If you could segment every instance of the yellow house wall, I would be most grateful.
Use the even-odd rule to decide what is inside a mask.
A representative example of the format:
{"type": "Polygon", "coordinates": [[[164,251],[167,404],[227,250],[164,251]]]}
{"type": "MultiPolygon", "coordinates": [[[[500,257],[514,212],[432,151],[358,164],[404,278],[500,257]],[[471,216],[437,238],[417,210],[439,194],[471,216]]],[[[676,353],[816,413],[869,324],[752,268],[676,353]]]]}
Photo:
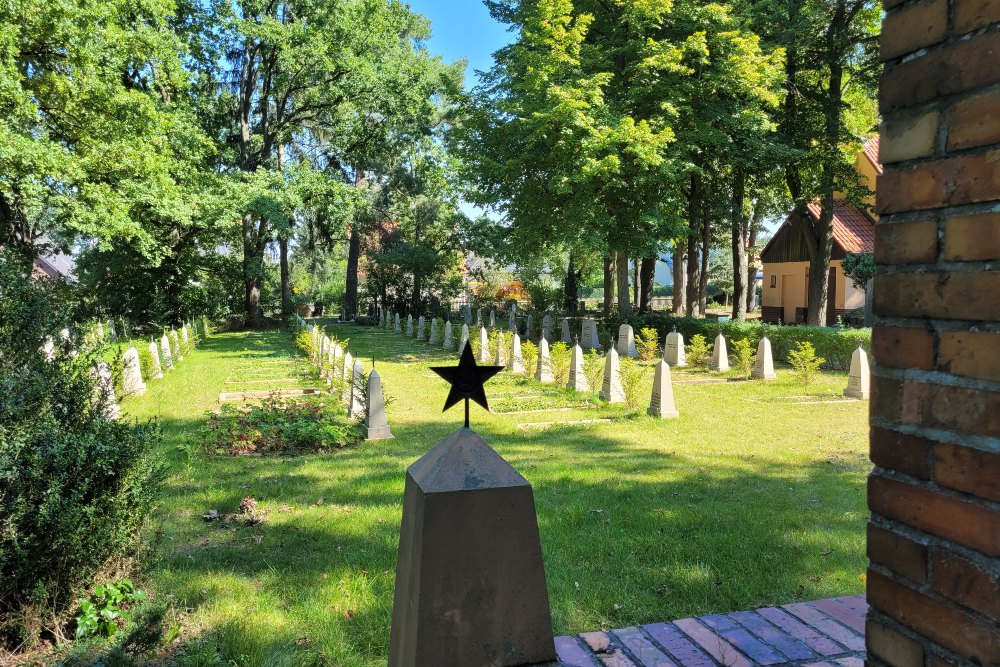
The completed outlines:
{"type": "MultiPolygon", "coordinates": [[[[863,151],[859,151],[856,156],[854,166],[857,173],[859,174],[861,183],[866,185],[871,192],[870,196],[861,201],[870,207],[868,213],[877,221],[879,216],[874,211],[876,196],[875,197],[877,174],[874,167],[865,155],[863,151]]],[[[846,199],[845,193],[840,190],[834,193],[835,200],[842,200],[846,199]]]]}
{"type": "MultiPolygon", "coordinates": [[[[789,306],[803,308],[807,307],[807,276],[808,262],[797,262],[771,263],[764,264],[763,271],[762,305],[770,307],[789,306]],[[793,303],[789,304],[782,303],[783,281],[792,280],[794,285],[792,289],[793,303]],[[775,287],[771,287],[771,276],[776,276],[775,287]]],[[[856,288],[843,272],[840,260],[831,260],[831,267],[835,269],[837,288],[835,298],[835,309],[853,309],[864,305],[865,295],[863,291],[856,288]]]]}

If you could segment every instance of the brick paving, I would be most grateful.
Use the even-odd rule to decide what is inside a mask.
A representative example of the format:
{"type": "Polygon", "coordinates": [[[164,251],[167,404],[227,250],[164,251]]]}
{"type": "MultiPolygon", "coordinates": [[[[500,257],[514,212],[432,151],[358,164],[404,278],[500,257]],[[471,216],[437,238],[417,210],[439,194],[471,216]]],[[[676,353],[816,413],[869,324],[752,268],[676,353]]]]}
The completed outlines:
{"type": "Polygon", "coordinates": [[[724,667],[781,666],[810,667],[864,667],[864,631],[867,606],[864,596],[848,596],[724,614],[718,614],[606,631],[589,632],[555,638],[560,667],[724,667]]]}

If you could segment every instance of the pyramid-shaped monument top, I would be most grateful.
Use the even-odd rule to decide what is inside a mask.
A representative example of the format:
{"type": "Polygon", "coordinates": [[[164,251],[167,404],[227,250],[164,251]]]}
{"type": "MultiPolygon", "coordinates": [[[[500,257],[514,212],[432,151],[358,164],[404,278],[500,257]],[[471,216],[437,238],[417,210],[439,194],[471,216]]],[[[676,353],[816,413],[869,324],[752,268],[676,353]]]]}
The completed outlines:
{"type": "Polygon", "coordinates": [[[529,486],[528,481],[470,428],[462,427],[454,432],[408,468],[407,472],[425,493],[441,493],[524,486],[529,486]]]}
{"type": "Polygon", "coordinates": [[[447,411],[451,407],[460,401],[465,400],[465,427],[469,428],[469,400],[474,401],[488,411],[489,407],[484,388],[484,383],[496,374],[503,370],[504,366],[480,366],[476,364],[471,344],[467,341],[462,353],[458,366],[450,367],[430,367],[431,370],[449,382],[451,386],[443,411],[447,411]]]}

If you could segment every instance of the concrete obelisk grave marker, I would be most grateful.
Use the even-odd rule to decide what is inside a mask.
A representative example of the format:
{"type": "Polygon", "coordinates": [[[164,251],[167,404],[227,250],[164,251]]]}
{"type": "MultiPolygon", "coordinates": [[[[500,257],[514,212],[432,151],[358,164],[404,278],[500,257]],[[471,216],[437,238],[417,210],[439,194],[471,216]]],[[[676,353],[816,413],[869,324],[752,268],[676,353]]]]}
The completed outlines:
{"type": "Polygon", "coordinates": [[[368,377],[366,408],[365,433],[367,440],[377,440],[392,439],[393,437],[388,425],[385,410],[385,404],[381,386],[380,377],[374,368],[368,377]]]}
{"type": "Polygon", "coordinates": [[[444,334],[442,346],[445,349],[453,350],[454,344],[452,332],[452,325],[450,320],[446,320],[444,326],[444,334]]]}
{"type": "Polygon", "coordinates": [[[343,385],[341,389],[341,399],[349,404],[353,382],[352,374],[353,370],[353,357],[350,352],[346,352],[344,358],[344,364],[342,368],[342,377],[343,385]]]}
{"type": "Polygon", "coordinates": [[[133,347],[129,347],[123,355],[123,375],[122,382],[123,390],[126,395],[141,395],[145,393],[147,387],[142,378],[138,351],[133,347]]]}
{"type": "Polygon", "coordinates": [[[570,324],[568,319],[563,319],[561,326],[561,336],[560,341],[568,344],[573,342],[570,329],[570,324]]]}
{"type": "Polygon", "coordinates": [[[441,340],[439,337],[438,322],[437,318],[433,318],[431,321],[429,333],[428,338],[428,344],[432,345],[436,345],[440,344],[441,340]]]}
{"type": "Polygon", "coordinates": [[[173,368],[173,367],[170,343],[165,333],[161,338],[160,344],[163,367],[169,370],[173,368]]]}
{"type": "Polygon", "coordinates": [[[497,349],[495,363],[497,366],[506,367],[508,358],[508,351],[506,348],[506,337],[504,331],[497,331],[497,349]]]}
{"type": "Polygon", "coordinates": [[[720,331],[715,340],[712,357],[709,366],[710,370],[720,372],[728,371],[730,368],[728,360],[728,356],[725,338],[720,331]]]}
{"type": "Polygon", "coordinates": [[[600,393],[601,397],[610,403],[621,403],[625,401],[625,397],[620,378],[620,363],[619,354],[613,346],[606,355],[602,389],[600,393]]]}
{"type": "Polygon", "coordinates": [[[521,348],[521,343],[519,334],[515,332],[512,338],[511,354],[508,362],[508,366],[511,372],[515,374],[524,374],[525,370],[521,348]]]}
{"type": "Polygon", "coordinates": [[[866,352],[861,346],[860,341],[858,347],[852,354],[847,388],[844,392],[844,396],[866,400],[870,399],[870,368],[866,352]]]}
{"type": "Polygon", "coordinates": [[[573,347],[571,353],[571,362],[568,380],[567,387],[572,390],[584,392],[590,391],[589,384],[584,371],[584,364],[582,348],[577,342],[573,347]]]}
{"type": "Polygon", "coordinates": [[[460,333],[460,338],[458,348],[460,350],[464,350],[465,345],[469,340],[469,324],[463,324],[460,333]]]}
{"type": "Polygon", "coordinates": [[[525,338],[530,339],[533,333],[534,322],[533,321],[533,317],[530,313],[526,318],[525,325],[525,338]]]}
{"type": "Polygon", "coordinates": [[[489,344],[488,333],[484,327],[480,327],[479,340],[480,350],[479,361],[485,363],[490,363],[491,361],[489,350],[489,344]]]}
{"type": "Polygon", "coordinates": [[[652,416],[662,418],[678,418],[679,414],[675,407],[669,365],[661,359],[655,369],[651,400],[647,413],[652,416]]]}
{"type": "Polygon", "coordinates": [[[635,343],[634,331],[632,326],[626,323],[621,325],[619,329],[619,335],[617,345],[617,351],[620,357],[630,357],[634,358],[638,356],[635,343]]]}
{"type": "Polygon", "coordinates": [[[422,314],[418,320],[417,324],[416,335],[416,341],[425,341],[425,336],[424,332],[425,328],[425,320],[422,314]]]}
{"type": "Polygon", "coordinates": [[[671,366],[682,367],[686,366],[684,343],[683,336],[677,331],[675,326],[672,332],[667,334],[664,345],[664,349],[662,359],[671,366]]]}
{"type": "Polygon", "coordinates": [[[155,342],[151,341],[149,344],[149,348],[152,369],[149,369],[149,375],[154,379],[162,379],[163,375],[159,359],[159,348],[155,342]]]}
{"type": "Polygon", "coordinates": [[[542,338],[552,341],[552,332],[553,322],[551,314],[545,314],[542,320],[542,338]]]}
{"type": "Polygon", "coordinates": [[[496,314],[494,309],[491,309],[489,315],[489,328],[494,329],[496,326],[496,314]]]}
{"type": "Polygon", "coordinates": [[[535,374],[535,379],[542,383],[550,383],[554,382],[554,376],[551,369],[551,361],[548,341],[543,337],[540,341],[538,351],[538,355],[535,374]]]}
{"type": "Polygon", "coordinates": [[[772,380],[776,378],[776,374],[774,368],[770,340],[764,335],[759,342],[757,352],[755,364],[752,373],[753,378],[768,380],[772,380]]]}
{"type": "Polygon", "coordinates": [[[406,330],[405,334],[411,338],[414,334],[414,326],[412,314],[407,315],[406,330]]]}
{"type": "Polygon", "coordinates": [[[488,410],[483,383],[502,369],[496,366],[477,366],[470,344],[464,346],[459,366],[431,368],[452,384],[444,410],[464,400],[466,423],[408,468],[406,477],[388,662],[390,667],[508,667],[549,662],[556,659],[549,604],[532,489],[528,482],[468,426],[470,399],[488,410]]]}
{"type": "Polygon", "coordinates": [[[399,313],[396,313],[394,320],[394,333],[401,333],[401,319],[399,313]]]}

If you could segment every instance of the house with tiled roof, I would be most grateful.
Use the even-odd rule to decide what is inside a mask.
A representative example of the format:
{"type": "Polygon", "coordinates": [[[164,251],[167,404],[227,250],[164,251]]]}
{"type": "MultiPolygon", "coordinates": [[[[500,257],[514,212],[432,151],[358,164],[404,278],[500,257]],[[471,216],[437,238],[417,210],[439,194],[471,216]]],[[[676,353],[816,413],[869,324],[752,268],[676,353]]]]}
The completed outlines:
{"type": "MultiPolygon", "coordinates": [[[[771,323],[802,323],[806,321],[808,300],[808,279],[810,267],[808,251],[803,240],[797,212],[792,212],[762,250],[763,280],[761,303],[762,320],[771,323]]],[[[838,316],[865,305],[865,293],[843,274],[842,261],[849,253],[873,253],[875,215],[846,201],[842,192],[835,195],[833,218],[833,244],[829,276],[827,324],[834,324],[838,316]]],[[[863,203],[874,206],[876,176],[882,173],[882,166],[878,160],[878,136],[867,142],[857,156],[855,168],[873,194],[863,203]]],[[[806,214],[815,222],[820,214],[819,202],[812,202],[806,208],[806,214]]]]}

